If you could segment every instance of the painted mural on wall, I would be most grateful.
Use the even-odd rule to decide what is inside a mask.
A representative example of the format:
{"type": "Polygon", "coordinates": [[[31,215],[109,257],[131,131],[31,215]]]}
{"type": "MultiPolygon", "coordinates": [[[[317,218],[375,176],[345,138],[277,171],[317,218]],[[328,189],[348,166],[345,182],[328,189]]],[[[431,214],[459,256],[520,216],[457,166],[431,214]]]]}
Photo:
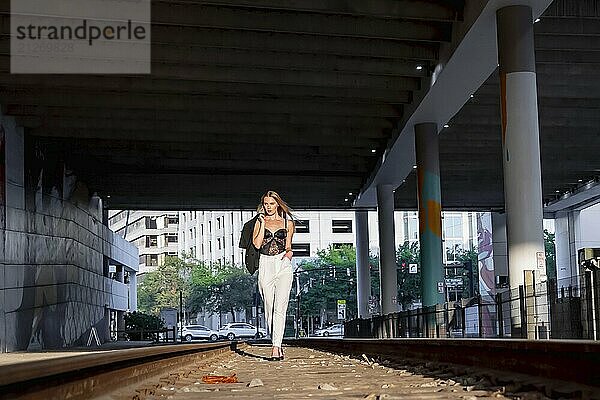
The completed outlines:
{"type": "Polygon", "coordinates": [[[497,332],[496,321],[497,319],[495,310],[494,303],[496,293],[495,276],[493,257],[492,222],[491,213],[477,213],[478,248],[479,292],[481,296],[482,303],[491,305],[482,307],[481,318],[482,336],[494,336],[497,332]]]}

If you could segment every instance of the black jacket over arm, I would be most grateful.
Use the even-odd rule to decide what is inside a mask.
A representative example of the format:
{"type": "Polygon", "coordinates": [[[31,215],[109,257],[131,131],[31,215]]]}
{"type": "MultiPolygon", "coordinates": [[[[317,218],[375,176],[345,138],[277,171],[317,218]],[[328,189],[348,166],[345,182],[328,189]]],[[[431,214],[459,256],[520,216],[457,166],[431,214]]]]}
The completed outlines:
{"type": "Polygon", "coordinates": [[[245,265],[249,273],[252,274],[258,269],[259,263],[260,254],[259,250],[255,247],[252,240],[253,236],[254,227],[258,217],[258,213],[255,217],[245,223],[242,229],[239,244],[239,248],[245,249],[245,265]]]}

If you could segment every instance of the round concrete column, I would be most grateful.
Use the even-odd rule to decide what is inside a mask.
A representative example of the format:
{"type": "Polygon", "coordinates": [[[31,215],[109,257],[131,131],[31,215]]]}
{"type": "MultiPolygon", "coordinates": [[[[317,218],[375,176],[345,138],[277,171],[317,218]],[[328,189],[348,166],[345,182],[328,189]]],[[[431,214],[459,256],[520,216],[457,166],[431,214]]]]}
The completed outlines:
{"type": "Polygon", "coordinates": [[[421,293],[423,306],[429,306],[444,302],[444,294],[443,290],[444,276],[442,252],[441,194],[439,164],[439,137],[436,123],[425,123],[415,125],[415,140],[417,172],[419,219],[420,252],[421,270],[421,293]]]}
{"type": "Polygon", "coordinates": [[[364,210],[357,210],[355,213],[356,229],[356,247],[357,301],[358,316],[361,318],[367,318],[370,316],[368,303],[371,293],[371,286],[369,262],[369,244],[368,221],[368,212],[364,210]]]}
{"type": "Polygon", "coordinates": [[[387,314],[392,313],[397,311],[397,287],[396,256],[394,226],[394,185],[377,185],[377,191],[379,230],[380,266],[380,290],[381,314],[387,314]]]}
{"type": "Polygon", "coordinates": [[[507,218],[507,236],[509,283],[513,290],[524,283],[524,270],[536,270],[537,280],[545,280],[545,255],[544,251],[541,174],[536,77],[535,68],[533,22],[531,7],[518,5],[501,8],[497,12],[498,53],[501,90],[501,108],[505,206],[507,218]]]}

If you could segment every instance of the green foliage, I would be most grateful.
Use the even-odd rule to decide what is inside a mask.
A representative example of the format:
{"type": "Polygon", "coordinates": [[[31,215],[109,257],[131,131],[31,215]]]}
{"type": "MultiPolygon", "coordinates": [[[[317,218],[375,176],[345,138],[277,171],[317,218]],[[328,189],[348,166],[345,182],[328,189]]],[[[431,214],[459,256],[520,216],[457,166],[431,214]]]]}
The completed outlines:
{"type": "Polygon", "coordinates": [[[138,307],[140,311],[153,314],[158,315],[161,309],[166,307],[179,308],[179,304],[180,290],[186,299],[189,291],[188,278],[193,264],[176,257],[167,257],[164,264],[160,266],[154,271],[145,274],[138,287],[138,307]]]}
{"type": "Polygon", "coordinates": [[[337,248],[331,246],[327,249],[319,251],[317,259],[304,262],[301,266],[305,273],[300,274],[299,279],[302,290],[300,308],[301,315],[320,315],[322,310],[333,312],[337,309],[337,300],[346,299],[347,318],[354,318],[356,314],[356,254],[353,246],[344,246],[337,248]]]}
{"type": "Polygon", "coordinates": [[[556,266],[556,261],[555,238],[555,234],[550,232],[546,229],[544,229],[544,239],[546,262],[546,271],[548,279],[556,279],[557,275],[556,266]]]}
{"type": "MultiPolygon", "coordinates": [[[[165,329],[164,322],[159,317],[141,312],[134,311],[133,313],[126,313],[124,317],[125,323],[125,329],[128,331],[147,331],[165,329]]],[[[153,335],[146,332],[142,335],[142,332],[137,332],[133,333],[128,333],[129,340],[140,340],[153,339],[153,335]]]]}
{"type": "Polygon", "coordinates": [[[420,298],[421,277],[420,258],[420,253],[419,244],[415,242],[410,243],[406,241],[398,247],[396,255],[398,291],[397,301],[405,309],[420,298]],[[409,268],[410,264],[417,264],[418,268],[418,274],[413,274],[409,273],[409,268]]]}
{"type": "Polygon", "coordinates": [[[190,276],[190,295],[187,303],[188,309],[192,312],[198,312],[202,310],[215,313],[220,312],[230,312],[235,322],[235,311],[240,311],[252,306],[254,293],[256,289],[256,277],[248,274],[241,268],[227,264],[213,264],[197,263],[192,269],[190,276]]]}

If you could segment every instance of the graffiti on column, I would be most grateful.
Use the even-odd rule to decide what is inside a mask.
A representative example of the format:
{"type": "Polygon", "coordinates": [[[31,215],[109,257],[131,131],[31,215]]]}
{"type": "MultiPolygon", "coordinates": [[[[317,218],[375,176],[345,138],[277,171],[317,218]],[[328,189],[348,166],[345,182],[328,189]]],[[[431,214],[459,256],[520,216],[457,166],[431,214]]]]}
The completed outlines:
{"type": "Polygon", "coordinates": [[[494,303],[496,293],[495,282],[495,277],[493,257],[492,224],[491,213],[477,213],[478,248],[479,294],[480,292],[482,304],[489,304],[489,306],[482,307],[481,322],[483,336],[496,335],[496,319],[494,303]]]}

